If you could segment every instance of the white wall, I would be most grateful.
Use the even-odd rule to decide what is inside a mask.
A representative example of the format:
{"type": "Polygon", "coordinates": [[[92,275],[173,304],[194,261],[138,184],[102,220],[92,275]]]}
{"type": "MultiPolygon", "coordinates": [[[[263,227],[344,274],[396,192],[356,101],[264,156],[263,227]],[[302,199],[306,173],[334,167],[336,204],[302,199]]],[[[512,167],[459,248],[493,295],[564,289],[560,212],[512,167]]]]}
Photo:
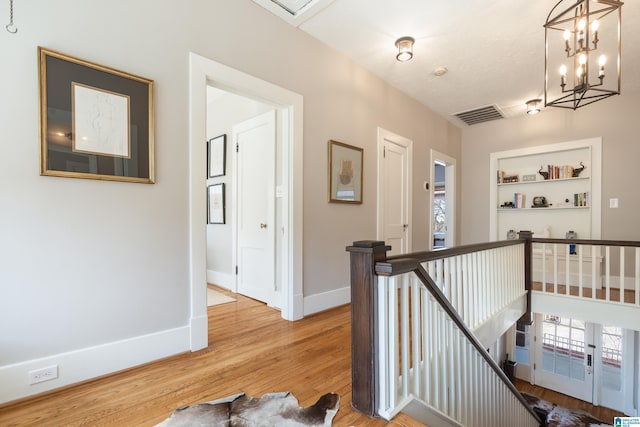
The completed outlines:
{"type": "MultiPolygon", "coordinates": [[[[0,50],[4,58],[0,66],[0,123],[3,166],[0,170],[0,360],[0,403],[190,349],[189,334],[193,314],[203,310],[190,307],[188,220],[188,56],[191,51],[301,94],[304,98],[304,295],[310,296],[349,286],[349,267],[345,247],[355,240],[375,238],[375,156],[376,130],[378,125],[415,141],[413,239],[415,248],[426,248],[428,216],[427,196],[419,186],[428,179],[429,148],[460,158],[460,130],[345,58],[247,0],[134,1],[35,0],[17,3],[15,21],[20,31],[15,35],[0,31],[0,50]],[[39,176],[37,49],[38,45],[155,80],[156,184],[148,185],[39,176]],[[327,142],[330,138],[364,148],[365,177],[364,204],[358,207],[327,204],[326,176],[327,142]],[[34,386],[26,385],[27,370],[59,363],[61,378],[34,386]]],[[[402,66],[390,58],[390,67],[402,66]]]]}
{"type": "Polygon", "coordinates": [[[640,228],[638,224],[638,213],[640,209],[640,197],[636,186],[640,179],[640,145],[637,140],[640,129],[637,106],[640,101],[640,93],[624,93],[622,95],[603,100],[574,111],[549,108],[536,115],[495,121],[463,128],[462,133],[462,200],[462,243],[489,241],[489,188],[496,182],[490,179],[490,153],[495,152],[602,136],[602,220],[601,239],[640,241],[640,228]],[[609,209],[609,198],[618,198],[620,208],[609,209]]]}

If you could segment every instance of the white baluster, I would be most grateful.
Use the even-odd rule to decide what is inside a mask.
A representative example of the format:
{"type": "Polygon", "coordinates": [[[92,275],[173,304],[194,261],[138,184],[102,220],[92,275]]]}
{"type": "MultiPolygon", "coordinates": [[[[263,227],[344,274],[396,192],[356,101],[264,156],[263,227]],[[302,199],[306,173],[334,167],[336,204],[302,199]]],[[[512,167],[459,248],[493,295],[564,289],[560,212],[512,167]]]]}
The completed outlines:
{"type": "Polygon", "coordinates": [[[553,244],[553,257],[554,279],[554,289],[553,293],[557,295],[558,293],[558,251],[557,244],[553,244]]]}
{"type": "Polygon", "coordinates": [[[624,304],[625,300],[625,263],[625,249],[624,245],[619,247],[620,265],[620,293],[619,302],[624,304]]]}
{"type": "Polygon", "coordinates": [[[640,248],[636,247],[635,252],[635,303],[636,305],[640,305],[640,248]]]}
{"type": "Polygon", "coordinates": [[[592,245],[591,249],[592,267],[592,299],[596,299],[596,280],[602,280],[598,277],[596,277],[596,246],[592,245]]]}
{"type": "Polygon", "coordinates": [[[403,398],[409,395],[409,377],[410,353],[409,349],[410,345],[409,324],[409,292],[407,275],[401,275],[401,309],[400,313],[401,323],[401,347],[400,352],[402,368],[401,385],[401,397],[403,398]]]}
{"type": "Polygon", "coordinates": [[[379,410],[385,412],[391,409],[389,397],[390,394],[388,381],[390,376],[389,371],[389,352],[390,348],[388,339],[389,335],[389,312],[391,308],[388,303],[389,287],[395,287],[395,277],[389,278],[379,276],[378,283],[378,294],[379,342],[380,395],[379,410]]]}
{"type": "MultiPolygon", "coordinates": [[[[583,279],[583,250],[582,246],[576,246],[576,248],[578,255],[578,287],[579,285],[578,295],[581,299],[583,296],[583,284],[584,286],[583,279]]],[[[594,260],[593,259],[592,263],[596,261],[594,260]]]]}
{"type": "Polygon", "coordinates": [[[610,301],[610,284],[611,286],[610,279],[610,247],[606,245],[605,250],[605,255],[606,253],[605,260],[606,265],[605,282],[606,289],[605,296],[605,301],[610,301]]]}
{"type": "Polygon", "coordinates": [[[421,317],[420,314],[420,290],[422,286],[421,282],[416,277],[412,275],[411,286],[411,321],[412,325],[411,330],[412,366],[413,370],[412,381],[413,386],[412,391],[414,395],[419,396],[421,395],[421,373],[420,352],[422,332],[420,326],[421,317]]]}

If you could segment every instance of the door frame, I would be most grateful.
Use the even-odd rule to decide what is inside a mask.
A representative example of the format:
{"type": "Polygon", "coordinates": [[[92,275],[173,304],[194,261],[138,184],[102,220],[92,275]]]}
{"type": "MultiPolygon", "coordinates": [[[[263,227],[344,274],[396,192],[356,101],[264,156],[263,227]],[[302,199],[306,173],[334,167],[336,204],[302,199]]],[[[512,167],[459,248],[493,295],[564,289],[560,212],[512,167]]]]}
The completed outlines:
{"type": "Polygon", "coordinates": [[[406,191],[406,220],[405,224],[409,225],[407,232],[405,249],[400,253],[405,253],[411,250],[412,246],[412,186],[413,142],[409,139],[382,128],[378,126],[377,131],[377,240],[381,240],[384,233],[384,210],[385,202],[382,191],[384,180],[383,170],[384,146],[385,140],[389,140],[407,149],[407,176],[405,185],[406,191]]]}
{"type": "Polygon", "coordinates": [[[206,161],[206,107],[206,86],[212,86],[273,105],[283,117],[282,136],[283,151],[278,160],[282,162],[283,214],[283,242],[282,261],[283,265],[281,314],[284,319],[295,320],[303,318],[303,295],[302,272],[303,246],[302,242],[303,219],[302,197],[303,193],[303,96],[194,53],[189,52],[189,192],[189,280],[191,293],[190,346],[192,352],[208,346],[208,325],[206,299],[206,223],[203,214],[206,210],[206,161]]]}
{"type": "Polygon", "coordinates": [[[430,209],[428,235],[429,248],[433,249],[433,230],[435,221],[433,209],[435,186],[435,169],[434,165],[436,161],[445,164],[445,178],[446,186],[445,201],[447,212],[446,220],[445,247],[456,246],[456,159],[431,148],[430,153],[430,180],[429,203],[430,209]]]}

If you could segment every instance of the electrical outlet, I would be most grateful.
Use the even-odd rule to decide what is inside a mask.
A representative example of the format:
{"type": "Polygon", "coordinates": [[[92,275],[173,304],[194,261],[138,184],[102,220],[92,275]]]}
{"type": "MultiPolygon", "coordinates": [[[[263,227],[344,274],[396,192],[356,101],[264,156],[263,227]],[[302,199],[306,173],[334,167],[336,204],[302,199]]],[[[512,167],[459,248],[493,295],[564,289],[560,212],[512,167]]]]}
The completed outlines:
{"type": "Polygon", "coordinates": [[[30,371],[28,373],[29,384],[35,384],[51,380],[58,378],[58,365],[53,365],[48,367],[47,367],[30,371]]]}

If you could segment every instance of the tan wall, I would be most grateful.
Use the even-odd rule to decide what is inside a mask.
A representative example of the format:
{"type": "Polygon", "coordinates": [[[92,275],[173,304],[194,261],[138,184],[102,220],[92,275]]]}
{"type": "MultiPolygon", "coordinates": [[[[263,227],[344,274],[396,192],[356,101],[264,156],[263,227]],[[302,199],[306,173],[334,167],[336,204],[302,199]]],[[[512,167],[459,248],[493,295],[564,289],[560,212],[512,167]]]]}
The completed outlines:
{"type": "MultiPolygon", "coordinates": [[[[0,170],[0,237],[0,284],[3,296],[0,300],[0,367],[49,356],[184,327],[190,322],[188,215],[188,56],[191,51],[303,95],[304,101],[304,296],[326,292],[348,285],[348,257],[344,248],[354,240],[375,238],[375,150],[377,125],[414,140],[414,248],[426,247],[428,215],[427,197],[421,186],[427,179],[430,147],[459,159],[461,134],[456,127],[319,42],[287,24],[249,0],[132,1],[34,0],[21,3],[16,11],[17,36],[2,31],[0,45],[4,59],[0,67],[0,123],[3,166],[0,170]],[[38,176],[38,94],[36,49],[39,45],[155,80],[156,184],[148,185],[38,176]],[[330,138],[364,148],[365,176],[364,203],[361,207],[327,204],[327,142],[330,138]],[[49,332],[43,340],[39,327],[46,324],[49,332]]],[[[172,347],[141,350],[135,357],[136,364],[188,348],[188,343],[178,342],[172,347]]],[[[65,368],[83,379],[82,367],[104,364],[99,357],[65,368]]]]}
{"type": "Polygon", "coordinates": [[[640,93],[627,93],[580,108],[576,111],[547,108],[541,114],[514,119],[500,120],[464,128],[462,132],[463,169],[462,176],[462,189],[463,205],[461,218],[463,243],[489,241],[489,187],[495,183],[489,175],[489,155],[493,152],[602,136],[602,228],[601,237],[605,239],[640,240],[640,228],[638,224],[638,213],[640,209],[640,194],[637,187],[640,180],[640,145],[637,138],[640,133],[640,123],[637,106],[640,101],[640,93]],[[609,198],[618,198],[620,207],[616,209],[609,209],[609,198]]]}

